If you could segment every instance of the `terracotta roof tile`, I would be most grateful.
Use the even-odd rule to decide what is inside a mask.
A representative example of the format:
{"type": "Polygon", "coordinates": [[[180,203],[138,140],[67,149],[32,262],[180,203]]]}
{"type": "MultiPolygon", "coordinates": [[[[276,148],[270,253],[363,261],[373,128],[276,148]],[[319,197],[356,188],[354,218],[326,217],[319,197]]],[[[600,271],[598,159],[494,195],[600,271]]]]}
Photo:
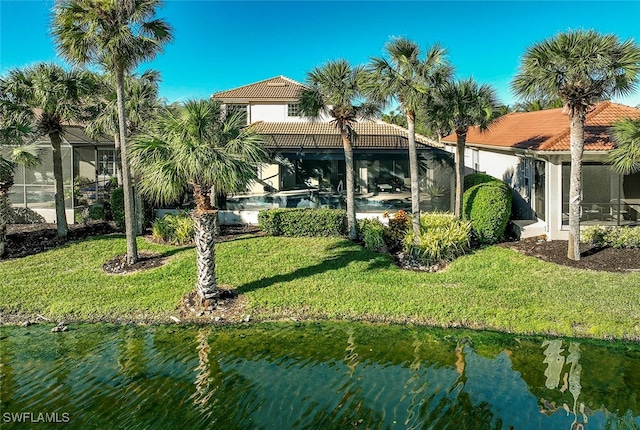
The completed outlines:
{"type": "Polygon", "coordinates": [[[279,76],[251,84],[213,94],[212,97],[224,101],[232,101],[235,99],[240,99],[249,101],[258,100],[297,100],[301,89],[305,87],[303,84],[283,76],[279,76]]]}
{"type": "MultiPolygon", "coordinates": [[[[508,114],[500,118],[486,132],[480,132],[477,126],[468,130],[467,139],[467,145],[482,145],[500,147],[507,147],[545,151],[570,151],[569,121],[568,116],[559,108],[540,111],[508,114]]],[[[587,116],[585,126],[585,151],[604,151],[612,149],[614,145],[608,131],[613,122],[625,117],[640,118],[640,109],[605,101],[598,103],[595,107],[587,116]]],[[[452,134],[444,138],[443,142],[456,143],[456,135],[452,134]]]]}
{"type": "MultiPolygon", "coordinates": [[[[278,123],[258,122],[253,124],[256,130],[265,137],[267,147],[271,149],[296,149],[302,148],[331,149],[342,149],[343,145],[337,130],[331,123],[323,122],[284,122],[278,123]]],[[[408,144],[407,130],[398,126],[382,122],[373,122],[369,121],[356,123],[354,127],[357,137],[353,145],[355,149],[408,149],[408,144]]],[[[416,142],[419,147],[442,147],[438,142],[421,135],[416,135],[416,142]]]]}

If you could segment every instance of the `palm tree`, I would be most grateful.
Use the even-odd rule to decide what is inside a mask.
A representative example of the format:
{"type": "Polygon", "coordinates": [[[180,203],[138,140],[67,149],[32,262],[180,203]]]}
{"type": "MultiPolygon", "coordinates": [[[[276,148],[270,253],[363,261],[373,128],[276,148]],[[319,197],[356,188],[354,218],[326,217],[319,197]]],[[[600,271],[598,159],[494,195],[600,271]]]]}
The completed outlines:
{"type": "Polygon", "coordinates": [[[65,123],[82,120],[86,114],[83,109],[84,102],[92,92],[93,80],[89,73],[76,70],[67,71],[56,64],[40,63],[32,67],[11,70],[6,77],[0,80],[0,93],[15,106],[6,112],[9,122],[18,122],[26,120],[33,124],[32,128],[37,136],[47,136],[51,142],[53,154],[53,171],[55,182],[55,200],[57,233],[60,238],[66,237],[68,229],[66,218],[64,200],[63,172],[61,152],[61,146],[65,123]]]}
{"type": "MultiPolygon", "coordinates": [[[[160,80],[160,73],[154,70],[148,70],[139,76],[126,74],[125,79],[125,100],[127,124],[127,139],[140,132],[152,122],[163,105],[158,96],[158,84],[160,80]]],[[[101,95],[97,104],[97,115],[90,120],[85,130],[89,136],[96,139],[101,135],[113,135],[115,144],[114,158],[116,162],[117,178],[119,186],[123,185],[122,165],[118,121],[118,111],[117,98],[114,79],[107,73],[101,78],[102,88],[101,95]]],[[[131,182],[134,189],[135,234],[141,234],[144,226],[144,219],[141,199],[135,185],[136,180],[135,172],[132,172],[131,182]]]]}
{"type": "Polygon", "coordinates": [[[141,192],[158,203],[173,201],[180,197],[186,186],[193,190],[196,209],[191,213],[195,226],[195,240],[197,252],[198,279],[197,290],[203,300],[215,299],[220,293],[216,283],[214,238],[217,225],[217,209],[213,206],[211,198],[213,191],[234,192],[246,189],[249,182],[255,179],[258,165],[266,160],[267,155],[263,147],[262,138],[250,127],[246,127],[246,120],[239,114],[227,116],[219,103],[211,100],[193,100],[179,106],[171,106],[163,112],[154,131],[143,133],[134,138],[131,153],[132,167],[141,174],[141,192]]]}
{"type": "Polygon", "coordinates": [[[382,114],[380,119],[390,124],[394,124],[403,127],[407,128],[407,121],[406,116],[395,110],[392,110],[385,114],[382,114]]]}
{"type": "Polygon", "coordinates": [[[450,81],[445,83],[426,107],[427,114],[431,119],[433,125],[439,129],[448,129],[456,133],[457,141],[455,158],[456,172],[455,215],[460,217],[462,212],[463,182],[465,168],[464,159],[467,132],[470,127],[477,126],[481,130],[486,130],[495,118],[494,112],[499,106],[495,92],[491,86],[485,84],[480,85],[470,78],[466,80],[450,81]]]}
{"type": "Polygon", "coordinates": [[[89,0],[62,0],[57,2],[54,10],[53,31],[59,52],[67,59],[78,64],[96,64],[108,71],[115,77],[118,115],[118,128],[120,144],[125,213],[125,226],[127,241],[127,263],[132,264],[138,260],[134,223],[134,195],[127,159],[126,130],[125,75],[137,66],[142,61],[154,58],[172,38],[170,25],[159,19],[154,19],[155,11],[161,4],[160,0],[105,0],[101,1],[89,0]]]}
{"type": "Polygon", "coordinates": [[[629,175],[640,171],[640,118],[637,119],[625,118],[612,125],[612,129],[613,137],[616,143],[616,147],[608,153],[608,161],[612,164],[612,168],[618,173],[622,175],[629,175]]]}
{"type": "Polygon", "coordinates": [[[356,137],[354,126],[359,118],[366,119],[379,115],[380,110],[378,104],[364,102],[358,103],[362,96],[362,88],[367,78],[367,71],[362,67],[353,67],[345,60],[335,60],[327,63],[308,72],[306,81],[309,86],[300,93],[300,108],[303,115],[315,118],[319,118],[321,114],[326,114],[332,118],[331,122],[337,129],[342,139],[345,157],[347,222],[349,239],[355,239],[357,235],[357,228],[355,210],[355,182],[354,171],[353,142],[356,137]]]}
{"type": "Polygon", "coordinates": [[[434,45],[427,52],[424,61],[419,58],[421,53],[417,44],[405,38],[394,38],[384,46],[390,60],[383,58],[372,58],[369,68],[372,78],[367,87],[367,94],[374,100],[385,102],[395,99],[400,103],[401,108],[406,116],[408,132],[408,142],[411,184],[412,218],[414,240],[418,240],[420,228],[420,209],[419,168],[415,137],[416,113],[424,102],[429,93],[441,85],[450,77],[452,69],[445,59],[446,50],[438,45],[434,45]]]}
{"type": "Polygon", "coordinates": [[[517,95],[526,99],[534,99],[544,96],[551,98],[560,98],[563,102],[563,107],[569,116],[571,163],[569,199],[569,228],[568,259],[580,260],[580,212],[582,188],[581,176],[584,145],[584,126],[586,115],[597,101],[617,95],[625,95],[635,89],[640,71],[640,48],[631,39],[621,43],[616,35],[602,35],[592,30],[586,31],[578,30],[559,34],[529,47],[524,54],[519,71],[512,83],[512,89],[517,95]]]}

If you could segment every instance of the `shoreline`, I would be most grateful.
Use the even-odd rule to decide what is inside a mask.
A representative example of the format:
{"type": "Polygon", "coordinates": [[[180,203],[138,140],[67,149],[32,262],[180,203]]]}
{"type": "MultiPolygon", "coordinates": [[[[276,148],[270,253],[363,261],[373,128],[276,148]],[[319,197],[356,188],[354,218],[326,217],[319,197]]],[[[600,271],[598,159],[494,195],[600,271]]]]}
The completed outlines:
{"type": "Polygon", "coordinates": [[[189,315],[180,317],[178,312],[165,316],[102,316],[79,318],[71,316],[63,318],[48,318],[40,314],[32,315],[20,315],[16,314],[0,315],[0,327],[17,326],[49,325],[54,326],[61,324],[65,326],[111,324],[121,326],[168,326],[172,325],[183,326],[211,326],[218,327],[276,323],[349,323],[383,325],[398,325],[410,328],[417,327],[452,330],[486,331],[508,336],[545,337],[599,341],[610,343],[630,343],[640,345],[640,336],[620,337],[613,336],[597,337],[586,333],[569,335],[557,332],[517,332],[477,323],[470,323],[454,322],[446,325],[431,323],[426,320],[402,319],[381,317],[377,318],[368,317],[339,319],[300,315],[263,317],[259,314],[255,315],[245,312],[230,318],[221,317],[215,313],[205,316],[189,315]]]}

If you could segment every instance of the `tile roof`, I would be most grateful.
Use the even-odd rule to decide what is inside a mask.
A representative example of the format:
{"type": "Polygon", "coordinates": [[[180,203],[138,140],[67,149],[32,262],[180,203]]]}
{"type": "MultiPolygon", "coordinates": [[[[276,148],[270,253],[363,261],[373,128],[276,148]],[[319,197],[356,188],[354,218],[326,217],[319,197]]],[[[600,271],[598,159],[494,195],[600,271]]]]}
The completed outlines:
{"type": "MultiPolygon", "coordinates": [[[[569,120],[567,114],[563,112],[562,108],[530,112],[519,112],[511,113],[499,118],[488,130],[482,132],[476,127],[470,128],[465,142],[469,145],[482,145],[498,147],[528,149],[542,151],[570,151],[569,120]]],[[[640,118],[640,109],[605,101],[596,104],[593,110],[587,114],[585,125],[585,151],[605,151],[613,148],[614,144],[608,132],[608,128],[616,121],[625,117],[640,118]]],[[[451,143],[456,143],[456,135],[452,134],[444,138],[442,142],[451,143]]]]}
{"type": "Polygon", "coordinates": [[[114,141],[113,137],[102,135],[95,139],[92,138],[87,135],[84,130],[84,127],[79,125],[68,125],[64,127],[63,138],[70,144],[75,146],[84,145],[88,145],[92,146],[97,145],[114,145],[114,141]]]}
{"type": "Polygon", "coordinates": [[[297,100],[301,89],[306,86],[298,82],[284,76],[278,76],[273,78],[268,79],[251,84],[220,92],[213,94],[212,98],[220,99],[224,101],[229,101],[234,99],[238,99],[250,101],[259,100],[297,100]]]}
{"type": "MultiPolygon", "coordinates": [[[[311,148],[316,149],[343,149],[343,144],[340,136],[333,124],[325,122],[283,122],[279,123],[257,122],[253,124],[258,133],[264,135],[267,148],[284,150],[289,149],[311,148]]],[[[408,139],[407,130],[398,126],[382,122],[374,122],[368,121],[356,123],[354,127],[357,137],[353,145],[354,149],[408,149],[408,139]]],[[[443,147],[438,142],[416,133],[416,141],[418,148],[443,147]]]]}

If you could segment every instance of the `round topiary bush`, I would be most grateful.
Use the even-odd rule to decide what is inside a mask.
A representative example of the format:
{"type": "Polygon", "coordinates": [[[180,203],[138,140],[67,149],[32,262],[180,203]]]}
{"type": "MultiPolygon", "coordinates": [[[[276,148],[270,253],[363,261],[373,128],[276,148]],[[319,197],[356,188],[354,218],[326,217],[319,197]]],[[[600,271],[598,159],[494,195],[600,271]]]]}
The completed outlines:
{"type": "Polygon", "coordinates": [[[484,183],[494,183],[492,182],[504,183],[501,180],[490,175],[482,173],[476,173],[470,174],[465,176],[463,180],[464,189],[465,191],[469,189],[474,186],[484,183]]]}
{"type": "Polygon", "coordinates": [[[510,217],[512,202],[512,194],[510,188],[502,181],[495,180],[495,181],[480,183],[469,188],[463,195],[463,214],[465,218],[471,222],[472,229],[478,241],[484,244],[492,244],[503,240],[506,227],[510,217]]]}

